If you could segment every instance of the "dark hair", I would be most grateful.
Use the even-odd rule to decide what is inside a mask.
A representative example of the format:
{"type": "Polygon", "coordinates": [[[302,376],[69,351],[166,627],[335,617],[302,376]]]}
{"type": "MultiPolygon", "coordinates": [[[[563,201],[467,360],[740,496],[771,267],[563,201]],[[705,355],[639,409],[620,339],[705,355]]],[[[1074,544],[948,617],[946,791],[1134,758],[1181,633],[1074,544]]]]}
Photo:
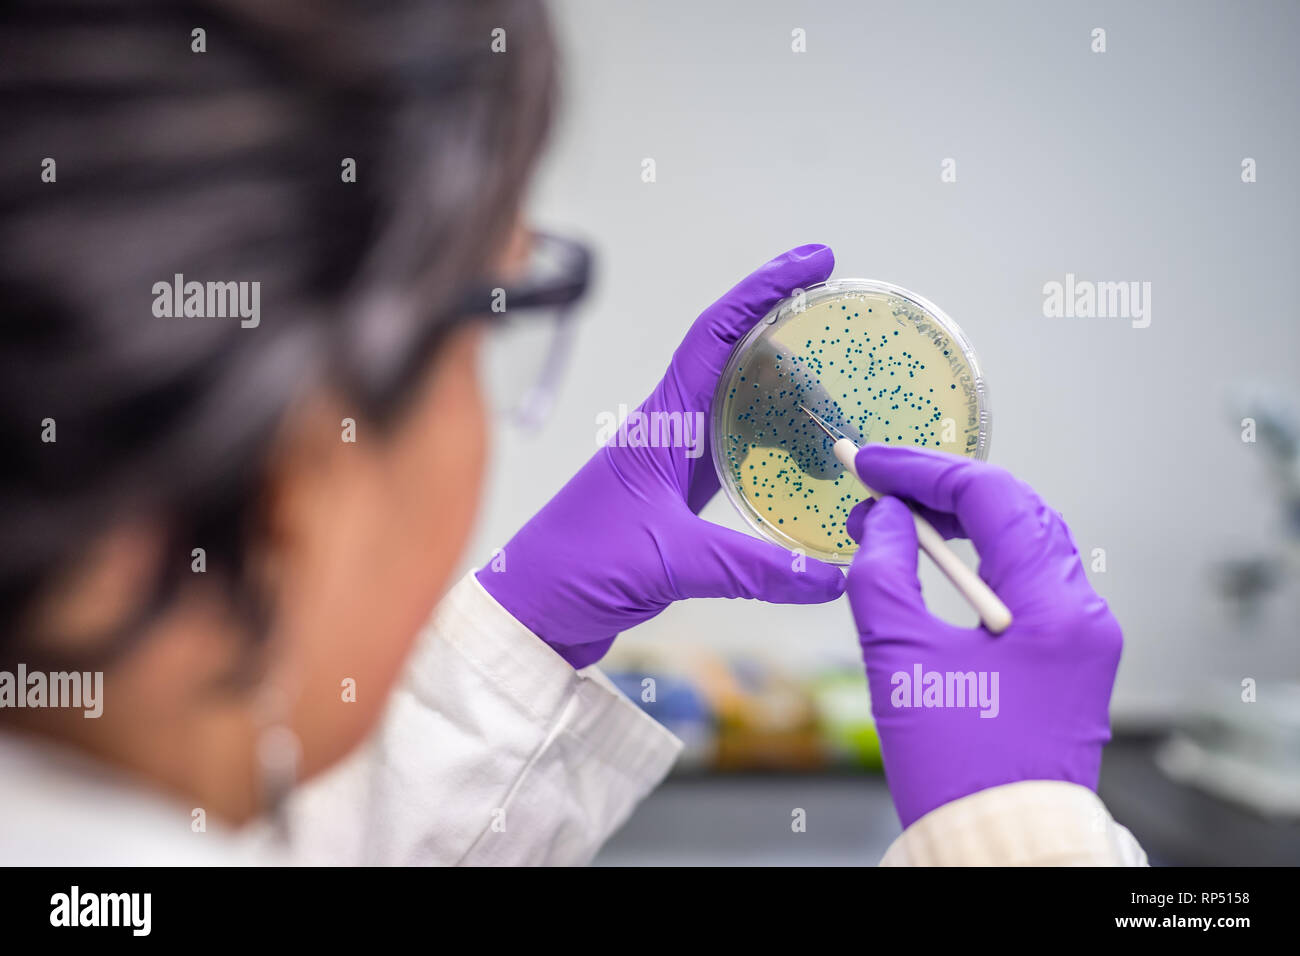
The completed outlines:
{"type": "MultiPolygon", "coordinates": [[[[303,391],[331,385],[356,402],[359,415],[381,422],[391,419],[402,398],[391,386],[408,342],[428,322],[446,322],[465,281],[483,278],[512,221],[549,121],[555,90],[555,51],[544,11],[536,0],[245,0],[97,2],[25,0],[0,7],[0,93],[5,121],[0,167],[0,291],[5,336],[0,351],[0,642],[8,659],[25,643],[23,618],[34,596],[114,522],[135,510],[160,518],[170,540],[151,605],[163,605],[180,575],[189,573],[190,547],[205,547],[208,571],[227,583],[236,605],[257,614],[246,560],[257,531],[258,490],[277,426],[303,391]],[[243,329],[238,319],[155,318],[153,285],[178,273],[193,281],[260,281],[262,322],[243,329]],[[343,182],[344,159],[356,161],[356,182],[343,182]],[[56,182],[42,181],[45,158],[54,159],[56,182]],[[41,440],[44,420],[54,420],[56,442],[41,440]],[[206,53],[191,49],[197,29],[204,31],[206,53]]],[[[100,649],[120,650],[126,635],[100,649]]]]}

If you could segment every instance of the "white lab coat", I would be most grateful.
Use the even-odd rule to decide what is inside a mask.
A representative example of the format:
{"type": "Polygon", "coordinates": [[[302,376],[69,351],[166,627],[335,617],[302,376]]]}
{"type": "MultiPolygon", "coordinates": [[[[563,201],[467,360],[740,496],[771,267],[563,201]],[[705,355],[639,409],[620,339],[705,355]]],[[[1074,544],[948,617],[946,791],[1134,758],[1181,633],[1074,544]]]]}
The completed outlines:
{"type": "MultiPolygon", "coordinates": [[[[198,830],[196,809],[162,799],[84,758],[12,735],[0,735],[0,864],[166,864],[277,863],[414,865],[585,864],[670,769],[682,744],[617,690],[595,666],[577,672],[497,604],[470,573],[450,591],[419,640],[400,685],[371,741],[337,767],[298,789],[288,807],[288,840],[274,839],[266,825],[231,832],[210,819],[198,830]]],[[[1143,864],[1146,858],[1128,831],[1113,822],[1098,798],[1084,787],[1033,780],[986,790],[937,809],[907,829],[885,855],[884,864],[1143,864]]]]}

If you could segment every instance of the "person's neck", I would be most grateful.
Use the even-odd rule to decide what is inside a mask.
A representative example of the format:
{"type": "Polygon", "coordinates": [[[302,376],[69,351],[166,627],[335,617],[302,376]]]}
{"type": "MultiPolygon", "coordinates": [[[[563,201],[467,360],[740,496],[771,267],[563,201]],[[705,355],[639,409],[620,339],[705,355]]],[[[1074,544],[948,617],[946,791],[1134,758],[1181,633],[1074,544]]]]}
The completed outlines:
{"type": "Polygon", "coordinates": [[[192,720],[159,721],[153,726],[128,729],[120,715],[112,720],[109,712],[91,721],[72,711],[48,710],[9,711],[0,725],[0,730],[18,734],[36,746],[52,745],[82,757],[123,778],[124,782],[159,794],[175,802],[186,803],[233,827],[253,821],[258,812],[255,734],[244,714],[232,707],[227,712],[192,720]]]}

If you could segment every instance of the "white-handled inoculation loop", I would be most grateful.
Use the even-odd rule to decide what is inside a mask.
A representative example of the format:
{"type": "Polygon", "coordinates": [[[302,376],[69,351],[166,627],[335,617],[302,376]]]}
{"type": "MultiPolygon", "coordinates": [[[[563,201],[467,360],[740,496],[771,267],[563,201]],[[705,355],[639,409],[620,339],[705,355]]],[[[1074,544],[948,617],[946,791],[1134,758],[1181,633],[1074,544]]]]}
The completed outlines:
{"type": "MultiPolygon", "coordinates": [[[[959,558],[935,528],[925,518],[913,511],[913,515],[919,546],[941,570],[978,614],[985,628],[992,634],[1002,634],[1012,623],[1012,613],[982,578],[959,558]]],[[[842,466],[861,483],[869,496],[876,499],[881,496],[862,481],[856,469],[856,456],[860,448],[849,438],[837,438],[818,417],[803,409],[834,440],[833,453],[842,466]]]]}

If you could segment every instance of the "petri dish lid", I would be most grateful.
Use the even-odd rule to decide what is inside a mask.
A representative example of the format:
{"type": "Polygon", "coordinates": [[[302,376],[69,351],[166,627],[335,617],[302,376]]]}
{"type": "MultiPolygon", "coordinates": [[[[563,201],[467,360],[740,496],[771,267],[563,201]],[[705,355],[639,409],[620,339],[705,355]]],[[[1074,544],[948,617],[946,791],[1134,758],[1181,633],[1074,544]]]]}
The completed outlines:
{"type": "Polygon", "coordinates": [[[773,543],[824,561],[846,565],[858,547],[844,528],[848,513],[866,494],[860,481],[837,462],[830,439],[797,407],[803,404],[860,445],[872,442],[930,448],[978,459],[987,459],[991,429],[988,389],[972,345],[956,324],[934,304],[900,286],[872,279],[836,279],[812,286],[781,301],[737,343],[720,377],[712,405],[712,454],[722,489],[750,526],[773,543]]]}

